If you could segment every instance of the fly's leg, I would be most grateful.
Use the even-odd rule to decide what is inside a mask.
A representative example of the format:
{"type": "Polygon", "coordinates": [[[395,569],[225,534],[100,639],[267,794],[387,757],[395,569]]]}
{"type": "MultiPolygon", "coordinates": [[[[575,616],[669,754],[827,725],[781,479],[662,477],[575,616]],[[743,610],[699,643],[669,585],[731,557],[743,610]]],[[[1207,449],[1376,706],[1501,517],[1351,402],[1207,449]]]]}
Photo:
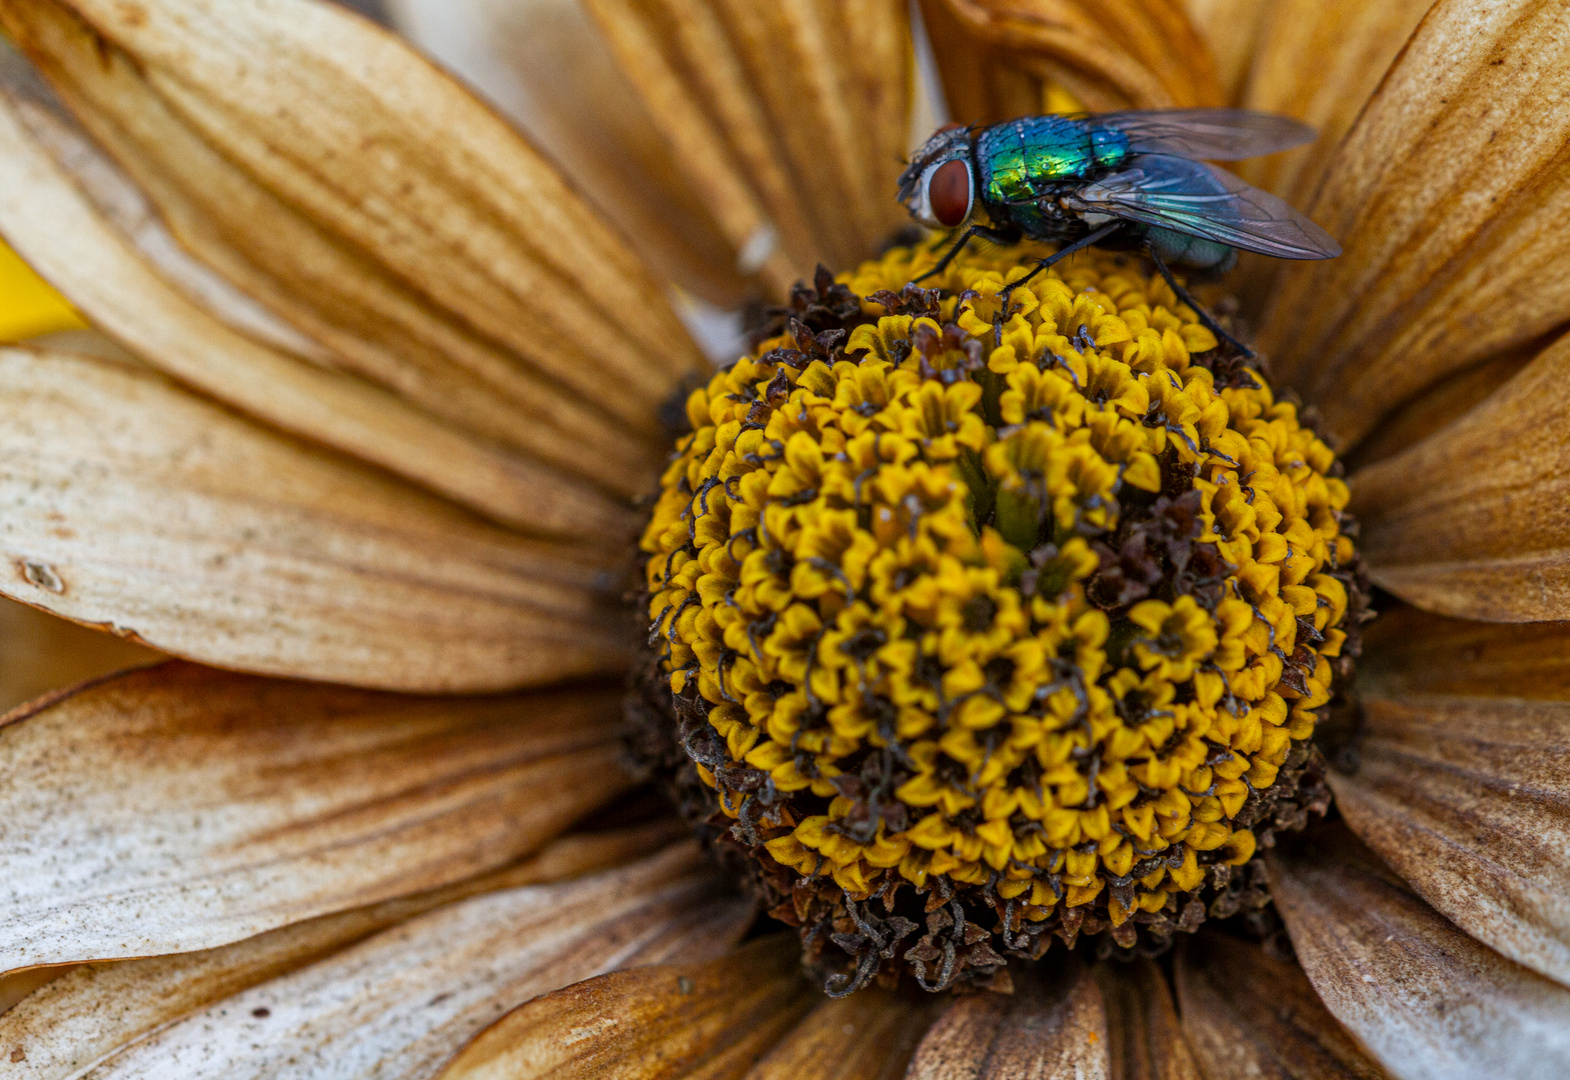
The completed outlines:
{"type": "Polygon", "coordinates": [[[1016,243],[1020,238],[1019,230],[1000,230],[977,224],[972,226],[963,232],[955,243],[944,255],[934,267],[912,280],[914,284],[942,272],[964,248],[972,237],[978,235],[995,243],[1006,245],[1016,243]]]}
{"type": "Polygon", "coordinates": [[[1062,259],[1078,251],[1102,241],[1123,227],[1124,221],[1114,221],[1090,233],[1046,258],[1037,261],[1035,268],[1021,278],[1009,284],[997,294],[1005,308],[1013,290],[1027,282],[1062,259]]]}
{"type": "Polygon", "coordinates": [[[1220,327],[1217,323],[1186,289],[1177,283],[1168,266],[1152,245],[1147,244],[1146,250],[1161,275],[1180,302],[1189,306],[1195,311],[1201,324],[1211,331],[1217,338],[1230,344],[1242,354],[1245,359],[1252,360],[1257,356],[1254,352],[1220,327]]]}

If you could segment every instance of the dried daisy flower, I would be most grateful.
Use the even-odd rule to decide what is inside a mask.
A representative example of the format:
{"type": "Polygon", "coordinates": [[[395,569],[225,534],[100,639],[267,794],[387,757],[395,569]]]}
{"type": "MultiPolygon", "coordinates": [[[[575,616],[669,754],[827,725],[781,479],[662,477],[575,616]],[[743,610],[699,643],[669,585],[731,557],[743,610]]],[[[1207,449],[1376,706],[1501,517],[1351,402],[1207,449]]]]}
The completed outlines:
{"type": "Polygon", "coordinates": [[[1569,292],[1556,268],[1566,196],[1570,32],[1561,6],[1514,0],[1096,3],[1085,0],[922,0],[809,3],[744,0],[398,0],[399,25],[490,99],[489,105],[384,28],[314,0],[0,0],[0,236],[72,305],[5,265],[10,333],[76,328],[0,350],[5,626],[0,784],[0,1060],[18,1076],[833,1078],[1559,1077],[1570,1073],[1570,920],[1562,412],[1569,292]],[[976,246],[926,282],[946,238],[911,234],[894,183],[911,140],[936,127],[913,90],[917,51],[929,49],[954,118],[978,123],[1049,111],[1238,105],[1301,117],[1320,141],[1239,169],[1332,232],[1345,254],[1311,266],[1250,259],[1197,295],[1259,358],[1227,348],[1138,254],[1089,250],[1001,296],[1049,248],[976,246]],[[678,310],[761,298],[748,340],[710,367],[678,310]]]}

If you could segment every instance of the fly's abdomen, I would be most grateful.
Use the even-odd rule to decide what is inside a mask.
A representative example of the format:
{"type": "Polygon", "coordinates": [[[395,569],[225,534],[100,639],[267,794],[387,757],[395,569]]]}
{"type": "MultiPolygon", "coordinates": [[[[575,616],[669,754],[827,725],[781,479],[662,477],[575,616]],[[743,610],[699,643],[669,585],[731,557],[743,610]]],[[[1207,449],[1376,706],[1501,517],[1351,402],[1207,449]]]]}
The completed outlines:
{"type": "Polygon", "coordinates": [[[1018,119],[990,127],[977,138],[976,154],[981,167],[986,198],[993,202],[1017,204],[1032,201],[1052,193],[1058,185],[1085,179],[1092,172],[1122,164],[1128,158],[1128,139],[1121,131],[1063,117],[1048,115],[1018,119]]]}
{"type": "Polygon", "coordinates": [[[1235,249],[1219,242],[1152,225],[1146,229],[1145,234],[1150,246],[1167,261],[1200,269],[1230,270],[1236,261],[1235,249]]]}

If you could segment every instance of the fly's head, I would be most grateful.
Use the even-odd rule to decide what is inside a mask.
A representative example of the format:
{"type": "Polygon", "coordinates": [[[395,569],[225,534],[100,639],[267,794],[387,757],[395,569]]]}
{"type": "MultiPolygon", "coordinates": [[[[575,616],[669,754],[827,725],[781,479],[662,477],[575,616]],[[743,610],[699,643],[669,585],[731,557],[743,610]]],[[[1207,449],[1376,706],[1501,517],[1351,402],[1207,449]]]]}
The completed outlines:
{"type": "Polygon", "coordinates": [[[975,209],[977,185],[969,127],[958,124],[951,124],[939,129],[917,152],[899,179],[899,198],[917,221],[933,229],[952,229],[963,225],[970,219],[975,209]]]}

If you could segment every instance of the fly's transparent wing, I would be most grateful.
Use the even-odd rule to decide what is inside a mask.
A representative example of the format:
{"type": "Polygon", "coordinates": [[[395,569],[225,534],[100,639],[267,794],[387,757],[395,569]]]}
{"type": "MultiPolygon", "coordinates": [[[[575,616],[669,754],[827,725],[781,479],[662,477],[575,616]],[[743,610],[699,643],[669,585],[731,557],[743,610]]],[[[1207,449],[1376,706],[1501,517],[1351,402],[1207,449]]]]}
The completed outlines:
{"type": "Polygon", "coordinates": [[[1275,153],[1313,141],[1317,134],[1313,128],[1296,120],[1276,114],[1240,109],[1179,109],[1123,112],[1094,115],[1087,118],[1092,124],[1114,128],[1128,136],[1133,154],[1159,154],[1206,160],[1237,160],[1275,153]]]}
{"type": "Polygon", "coordinates": [[[1063,200],[1069,208],[1082,213],[1110,215],[1212,240],[1232,247],[1287,259],[1322,259],[1340,255],[1340,245],[1320,227],[1285,202],[1220,169],[1202,163],[1171,156],[1147,155],[1132,160],[1133,167],[1083,187],[1063,200]]]}

